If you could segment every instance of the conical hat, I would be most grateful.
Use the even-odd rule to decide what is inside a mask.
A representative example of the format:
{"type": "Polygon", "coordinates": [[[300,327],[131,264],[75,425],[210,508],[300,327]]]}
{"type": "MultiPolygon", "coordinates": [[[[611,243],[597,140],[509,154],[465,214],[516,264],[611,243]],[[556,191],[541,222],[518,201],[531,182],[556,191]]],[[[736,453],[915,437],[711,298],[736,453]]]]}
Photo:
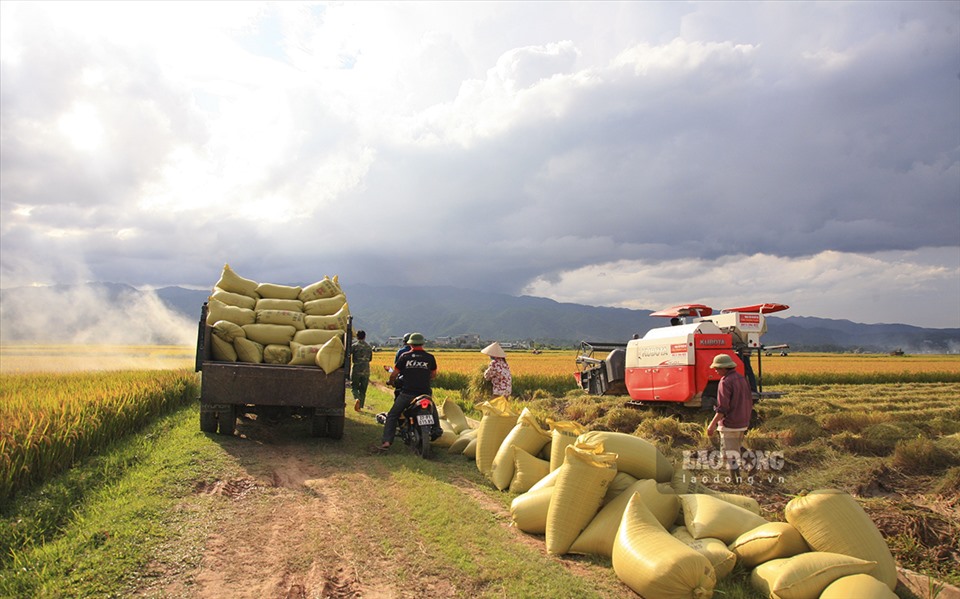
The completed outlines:
{"type": "Polygon", "coordinates": [[[491,357],[505,358],[506,354],[498,342],[495,341],[480,351],[485,354],[491,357]]]}

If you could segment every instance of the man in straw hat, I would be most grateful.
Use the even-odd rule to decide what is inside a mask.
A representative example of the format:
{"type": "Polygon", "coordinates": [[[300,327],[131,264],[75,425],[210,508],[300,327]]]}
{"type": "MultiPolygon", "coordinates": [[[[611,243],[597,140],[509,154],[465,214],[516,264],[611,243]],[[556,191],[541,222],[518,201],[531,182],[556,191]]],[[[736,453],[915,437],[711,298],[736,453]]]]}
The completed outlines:
{"type": "Polygon", "coordinates": [[[512,376],[506,360],[506,355],[499,343],[495,341],[480,351],[490,357],[491,361],[483,375],[485,380],[491,381],[494,396],[498,396],[509,397],[512,392],[512,376]]]}
{"type": "Polygon", "coordinates": [[[724,454],[725,462],[732,482],[739,482],[738,477],[741,459],[741,450],[744,437],[749,426],[753,405],[753,397],[750,386],[745,377],[736,371],[736,363],[729,354],[718,354],[710,365],[721,377],[718,386],[716,412],[707,429],[708,436],[712,436],[717,429],[720,433],[721,447],[724,454]]]}

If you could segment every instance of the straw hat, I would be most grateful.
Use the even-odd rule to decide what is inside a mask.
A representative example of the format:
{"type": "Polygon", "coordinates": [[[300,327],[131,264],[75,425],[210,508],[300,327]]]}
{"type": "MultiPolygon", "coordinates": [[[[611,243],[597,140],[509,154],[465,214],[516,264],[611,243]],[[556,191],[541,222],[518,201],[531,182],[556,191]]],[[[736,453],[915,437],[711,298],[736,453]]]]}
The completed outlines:
{"type": "Polygon", "coordinates": [[[499,343],[495,341],[480,351],[482,353],[491,357],[500,358],[505,358],[506,356],[505,352],[502,348],[499,343]]]}
{"type": "Polygon", "coordinates": [[[736,368],[736,364],[732,358],[727,354],[719,354],[715,356],[711,364],[710,368],[732,369],[736,368]]]}

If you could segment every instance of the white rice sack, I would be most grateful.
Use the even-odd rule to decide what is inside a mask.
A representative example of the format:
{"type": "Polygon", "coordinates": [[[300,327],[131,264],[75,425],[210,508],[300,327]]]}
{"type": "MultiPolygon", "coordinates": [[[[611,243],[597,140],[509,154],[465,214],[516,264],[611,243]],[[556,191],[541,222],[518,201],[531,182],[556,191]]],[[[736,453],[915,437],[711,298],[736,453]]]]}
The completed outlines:
{"type": "Polygon", "coordinates": [[[769,522],[765,519],[745,509],[709,495],[703,494],[685,494],[680,496],[683,512],[684,524],[694,538],[718,538],[728,544],[736,540],[740,535],[769,522]]]}
{"type": "Polygon", "coordinates": [[[568,552],[569,548],[598,512],[607,488],[617,472],[617,454],[604,451],[603,445],[589,445],[579,442],[567,447],[564,465],[560,467],[548,513],[545,543],[548,553],[552,555],[562,555],[568,552]]]}
{"type": "Polygon", "coordinates": [[[228,343],[232,344],[235,339],[239,337],[246,337],[246,334],[241,326],[226,320],[221,320],[214,323],[211,331],[213,335],[228,343]]]}
{"type": "Polygon", "coordinates": [[[577,440],[589,444],[602,443],[607,451],[620,455],[617,466],[619,471],[628,473],[638,479],[653,479],[659,482],[669,482],[673,476],[673,467],[670,461],[657,449],[655,445],[639,437],[629,434],[616,432],[590,431],[580,435],[577,440]]]}
{"type": "Polygon", "coordinates": [[[784,511],[786,520],[795,527],[814,551],[834,552],[859,558],[863,560],[876,562],[876,568],[869,573],[893,590],[897,583],[896,563],[883,537],[871,519],[852,496],[840,490],[827,489],[815,491],[801,497],[796,497],[787,503],[784,511]]]}
{"type": "Polygon", "coordinates": [[[217,321],[225,320],[241,326],[254,323],[256,319],[256,313],[252,310],[238,307],[225,304],[215,299],[209,299],[208,306],[206,324],[213,326],[217,321]]]}
{"type": "Polygon", "coordinates": [[[513,448],[519,448],[530,454],[537,454],[549,440],[549,434],[541,428],[532,412],[528,409],[524,408],[517,420],[515,425],[502,442],[491,464],[490,479],[499,490],[504,490],[509,487],[513,478],[515,465],[515,459],[513,448]]]}
{"type": "Polygon", "coordinates": [[[305,326],[310,329],[346,330],[350,314],[348,304],[345,304],[336,314],[325,316],[318,316],[306,315],[304,318],[305,326]]]}
{"type": "Polygon", "coordinates": [[[293,339],[296,330],[293,326],[277,324],[247,324],[242,327],[246,337],[263,345],[277,344],[278,345],[289,345],[293,339]]]}
{"type": "Polygon", "coordinates": [[[714,568],[717,580],[721,580],[730,574],[737,562],[737,556],[727,546],[723,541],[713,538],[694,539],[685,527],[677,527],[671,534],[693,549],[705,556],[710,561],[714,568]]]}
{"type": "Polygon", "coordinates": [[[463,451],[463,455],[467,458],[475,461],[477,453],[478,437],[473,437],[469,442],[463,451]]]}
{"type": "Polygon", "coordinates": [[[329,298],[325,298],[308,301],[303,303],[303,310],[307,315],[323,316],[335,314],[341,309],[346,302],[346,296],[341,293],[329,298]]]}
{"type": "Polygon", "coordinates": [[[334,337],[343,337],[346,331],[340,330],[314,329],[305,329],[294,332],[293,341],[305,345],[322,345],[334,337]]]}
{"type": "Polygon", "coordinates": [[[289,344],[269,344],[264,347],[263,356],[264,363],[269,364],[278,364],[285,365],[289,363],[292,357],[292,353],[289,344]]]}
{"type": "Polygon", "coordinates": [[[247,338],[238,337],[234,341],[234,345],[239,361],[247,363],[263,363],[263,357],[264,345],[247,338]]]}
{"type": "Polygon", "coordinates": [[[331,339],[320,347],[315,358],[315,364],[323,370],[328,375],[342,366],[345,358],[345,348],[342,340],[339,336],[331,339]]]}
{"type": "Polygon", "coordinates": [[[303,312],[303,302],[295,299],[284,299],[262,298],[257,300],[254,308],[256,311],[265,310],[283,310],[295,312],[303,312]]]}
{"type": "Polygon", "coordinates": [[[266,283],[262,283],[257,286],[256,291],[259,296],[263,298],[267,298],[291,300],[295,300],[299,298],[302,288],[298,286],[296,287],[266,283]]]}
{"type": "Polygon", "coordinates": [[[770,560],[791,557],[798,554],[811,551],[800,533],[794,526],[786,522],[769,522],[744,533],[739,536],[729,545],[729,549],[734,552],[745,567],[752,568],[770,560]]]}
{"type": "Polygon", "coordinates": [[[476,438],[476,429],[470,429],[458,435],[456,440],[449,446],[448,453],[455,454],[462,454],[467,445],[476,438]]]}
{"type": "Polygon", "coordinates": [[[220,278],[216,284],[215,287],[226,291],[248,296],[257,299],[259,296],[257,292],[258,283],[252,280],[242,277],[232,270],[229,264],[225,264],[220,278]]]}
{"type": "Polygon", "coordinates": [[[619,579],[641,596],[650,599],[710,599],[716,584],[715,570],[707,558],[670,534],[657,520],[646,506],[641,496],[636,493],[628,502],[613,548],[612,565],[619,579]]]}
{"type": "Polygon", "coordinates": [[[555,486],[557,478],[559,477],[559,468],[555,470],[552,470],[545,476],[539,481],[533,485],[530,489],[532,491],[551,486],[555,486]]]}
{"type": "Polygon", "coordinates": [[[249,296],[224,290],[216,287],[207,300],[215,299],[225,304],[246,309],[255,309],[258,300],[249,296]]]}
{"type": "Polygon", "coordinates": [[[322,280],[304,287],[297,298],[306,303],[313,300],[333,297],[343,292],[335,275],[334,278],[324,277],[322,280]]]}
{"type": "Polygon", "coordinates": [[[549,473],[549,461],[538,458],[532,455],[519,447],[514,446],[514,460],[515,464],[513,477],[509,486],[509,491],[513,493],[523,493],[527,491],[549,473]]]}
{"type": "Polygon", "coordinates": [[[302,312],[282,310],[260,310],[255,312],[257,324],[286,325],[292,326],[297,330],[305,330],[305,316],[302,312]]]}

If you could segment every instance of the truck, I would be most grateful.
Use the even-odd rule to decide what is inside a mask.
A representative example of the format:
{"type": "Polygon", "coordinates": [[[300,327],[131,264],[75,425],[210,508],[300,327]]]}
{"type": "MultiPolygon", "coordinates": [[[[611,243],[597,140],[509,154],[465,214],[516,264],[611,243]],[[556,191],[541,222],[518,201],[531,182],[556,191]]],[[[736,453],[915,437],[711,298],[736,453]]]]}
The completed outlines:
{"type": "Polygon", "coordinates": [[[294,414],[311,418],[311,434],[316,437],[327,437],[339,440],[343,437],[345,418],[345,397],[350,369],[350,342],[352,338],[352,317],[348,319],[343,341],[346,348],[343,365],[328,375],[320,367],[312,366],[214,361],[211,355],[211,343],[212,327],[206,323],[208,306],[204,302],[199,322],[195,370],[200,373],[200,429],[205,432],[231,436],[235,433],[237,418],[242,414],[250,413],[269,416],[294,414]]]}
{"type": "Polygon", "coordinates": [[[763,346],[759,340],[767,330],[766,315],[788,309],[784,304],[765,303],[727,309],[715,314],[712,308],[703,304],[683,304],[655,312],[651,316],[671,318],[670,326],[652,328],[641,338],[637,336],[625,343],[594,342],[582,341],[576,358],[577,370],[575,377],[582,389],[593,395],[629,395],[626,405],[635,407],[652,404],[669,404],[708,410],[715,405],[720,376],[709,366],[717,355],[726,354],[733,358],[738,372],[749,379],[755,399],[780,395],[763,392],[761,355],[767,350],[783,348],[787,345],[763,346]],[[752,371],[751,353],[757,353],[757,372],[752,371]]]}

